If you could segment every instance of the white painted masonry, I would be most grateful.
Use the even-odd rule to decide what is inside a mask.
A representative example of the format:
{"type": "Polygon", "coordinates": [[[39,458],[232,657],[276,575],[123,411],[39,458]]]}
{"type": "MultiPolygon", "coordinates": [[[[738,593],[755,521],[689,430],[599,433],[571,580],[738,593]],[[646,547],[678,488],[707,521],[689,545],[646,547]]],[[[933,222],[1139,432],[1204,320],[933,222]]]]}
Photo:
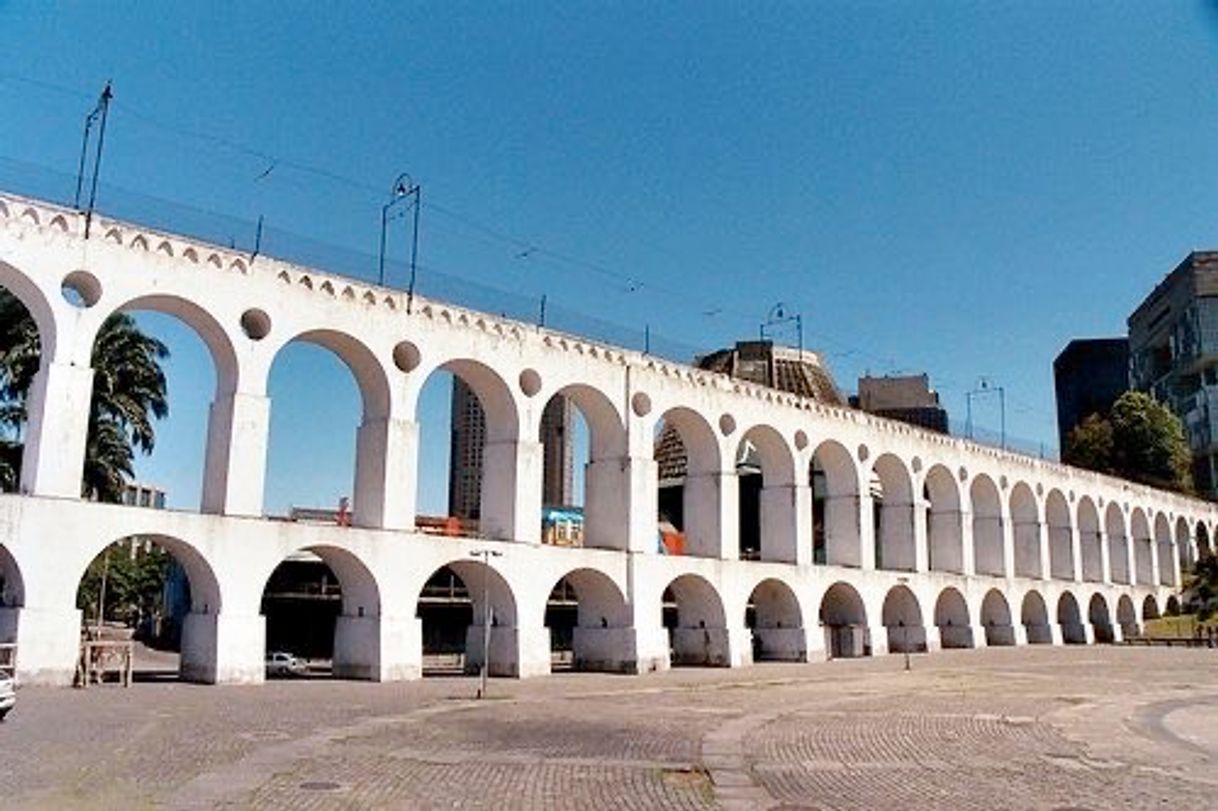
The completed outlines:
{"type": "Polygon", "coordinates": [[[66,683],[72,674],[81,620],[73,598],[87,563],[111,542],[133,535],[158,539],[188,571],[193,603],[183,634],[182,677],[210,683],[262,681],[265,631],[260,599],[273,568],[294,551],[312,549],[328,563],[341,582],[344,603],[335,638],[335,674],[374,680],[416,679],[422,667],[419,591],[437,568],[450,564],[480,599],[484,573],[495,615],[490,654],[492,673],[533,677],[551,669],[545,602],[557,580],[568,577],[580,602],[574,642],[577,666],[635,673],[682,663],[742,666],[759,657],[804,661],[893,650],[1118,640],[1165,607],[1185,567],[1210,550],[1218,509],[1205,502],[937,434],[594,342],[420,298],[408,314],[402,294],[260,256],[250,256],[120,222],[97,219],[86,242],[78,213],[0,192],[0,283],[20,298],[38,322],[44,357],[31,397],[20,494],[0,496],[0,641],[18,642],[18,675],[26,682],[66,683]],[[121,308],[171,313],[198,331],[218,370],[208,432],[201,514],[86,503],[78,498],[92,378],[90,352],[102,320],[121,308]],[[309,341],[334,351],[352,371],[364,399],[353,490],[355,528],[323,527],[268,520],[261,515],[269,419],[268,374],[277,352],[291,340],[309,341]],[[427,375],[441,367],[461,376],[475,390],[488,416],[481,540],[458,540],[414,531],[418,432],[415,407],[427,375]],[[542,454],[538,440],[542,408],[559,391],[571,397],[590,426],[590,460],[586,472],[586,548],[576,549],[540,545],[542,454]],[[661,418],[678,427],[690,459],[685,489],[688,556],[668,557],[656,553],[657,472],[652,443],[661,418]],[[747,437],[760,453],[763,476],[761,561],[738,560],[737,447],[747,437]],[[825,562],[813,562],[813,459],[827,477],[825,562]],[[677,628],[661,624],[665,589],[678,604],[677,628]],[[468,556],[476,545],[500,550],[490,570],[468,556]]]}

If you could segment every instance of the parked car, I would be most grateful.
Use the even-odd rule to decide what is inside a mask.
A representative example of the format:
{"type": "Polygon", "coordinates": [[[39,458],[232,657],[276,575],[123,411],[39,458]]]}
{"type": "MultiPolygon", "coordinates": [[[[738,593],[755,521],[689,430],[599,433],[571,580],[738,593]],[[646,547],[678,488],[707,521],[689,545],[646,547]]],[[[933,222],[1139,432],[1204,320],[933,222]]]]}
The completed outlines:
{"type": "Polygon", "coordinates": [[[303,674],[306,670],[305,662],[288,652],[277,651],[266,654],[266,671],[268,676],[290,676],[303,674]]]}
{"type": "Polygon", "coordinates": [[[8,713],[14,708],[16,698],[14,681],[11,675],[3,671],[0,671],[0,721],[2,721],[8,713]]]}

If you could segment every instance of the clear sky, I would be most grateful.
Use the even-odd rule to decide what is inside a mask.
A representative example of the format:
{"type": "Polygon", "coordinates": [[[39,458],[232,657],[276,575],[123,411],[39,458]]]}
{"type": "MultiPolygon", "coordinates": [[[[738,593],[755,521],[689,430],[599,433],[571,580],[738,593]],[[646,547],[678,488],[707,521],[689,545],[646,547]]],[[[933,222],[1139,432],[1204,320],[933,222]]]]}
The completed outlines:
{"type": "MultiPolygon", "coordinates": [[[[240,231],[260,215],[275,229],[375,255],[381,205],[396,174],[407,170],[424,188],[421,262],[431,290],[449,276],[504,290],[504,310],[545,293],[551,304],[706,350],[752,335],[776,301],[803,315],[808,345],[823,352],[843,389],[864,372],[927,371],[954,419],[964,419],[965,394],[982,375],[1006,389],[1008,433],[1055,446],[1051,360],[1071,337],[1122,335],[1127,314],[1191,248],[1218,247],[1218,14],[1207,3],[662,3],[30,4],[0,1],[0,186],[63,193],[76,166],[82,121],[107,78],[116,93],[103,166],[103,207],[126,191],[196,208],[199,217],[240,231]]],[[[269,507],[332,503],[349,489],[357,398],[353,383],[324,351],[295,346],[275,365],[269,507]],[[305,385],[322,368],[342,382],[322,394],[305,385]]],[[[139,475],[165,485],[177,507],[197,505],[202,439],[212,375],[202,344],[168,318],[144,321],[171,344],[171,416],[139,475]]],[[[436,385],[423,414],[427,459],[444,455],[443,385],[436,385]]],[[[996,430],[997,403],[978,401],[975,419],[996,430]]],[[[443,485],[432,483],[423,508],[443,510],[443,485]]],[[[144,201],[149,215],[180,210],[144,201]]]]}

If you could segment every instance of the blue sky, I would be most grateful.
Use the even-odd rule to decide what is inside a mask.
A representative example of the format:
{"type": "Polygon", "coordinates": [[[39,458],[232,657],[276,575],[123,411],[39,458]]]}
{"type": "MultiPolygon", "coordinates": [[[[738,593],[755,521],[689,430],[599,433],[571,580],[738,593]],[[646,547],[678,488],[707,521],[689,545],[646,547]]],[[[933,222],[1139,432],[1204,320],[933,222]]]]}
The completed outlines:
{"type": "MultiPolygon", "coordinates": [[[[953,417],[963,421],[966,393],[982,375],[1006,389],[1008,433],[1055,445],[1051,360],[1071,337],[1122,334],[1127,313],[1190,249],[1218,246],[1218,13],[1205,3],[714,3],[318,4],[20,4],[0,1],[0,184],[60,188],[76,167],[82,119],[108,77],[116,90],[103,171],[102,206],[127,191],[197,208],[199,218],[239,230],[262,214],[273,229],[374,255],[380,205],[397,173],[409,171],[424,187],[421,263],[434,290],[449,276],[509,291],[514,304],[546,294],[551,308],[581,312],[703,350],[753,335],[775,301],[803,314],[808,345],[823,352],[843,389],[864,372],[927,371],[953,417]]],[[[343,396],[313,397],[298,381],[339,365],[322,351],[295,346],[276,364],[268,506],[333,502],[348,490],[358,398],[348,378],[343,396]]],[[[147,320],[171,345],[171,416],[139,474],[166,486],[176,506],[195,506],[211,370],[200,342],[166,318],[147,320]]],[[[443,394],[430,393],[424,413],[425,460],[444,456],[443,394]]],[[[976,422],[997,429],[997,403],[979,401],[976,422]]],[[[423,508],[443,509],[443,483],[431,483],[423,508]]],[[[144,200],[144,211],[175,211],[144,200]]]]}

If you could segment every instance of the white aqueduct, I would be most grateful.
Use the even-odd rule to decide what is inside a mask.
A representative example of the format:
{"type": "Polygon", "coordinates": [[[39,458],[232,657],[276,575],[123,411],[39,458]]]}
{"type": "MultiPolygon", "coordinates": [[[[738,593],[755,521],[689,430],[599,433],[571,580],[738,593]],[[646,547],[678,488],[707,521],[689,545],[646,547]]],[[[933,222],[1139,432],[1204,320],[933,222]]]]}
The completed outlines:
{"type": "MultiPolygon", "coordinates": [[[[1185,567],[1208,550],[1218,516],[1212,504],[811,401],[650,356],[417,297],[409,313],[402,294],[267,258],[258,258],[122,222],[95,219],[87,241],[78,212],[0,192],[0,284],[22,300],[38,324],[43,358],[30,399],[20,493],[0,496],[0,641],[17,642],[18,677],[27,682],[68,683],[73,673],[82,621],[74,595],[87,564],[111,542],[133,536],[155,539],[181,562],[190,580],[192,605],[183,627],[181,677],[210,683],[259,682],[264,676],[265,623],[259,599],[277,564],[302,549],[317,553],[340,578],[343,604],[334,639],[334,673],[379,681],[417,678],[423,661],[418,597],[429,576],[446,564],[472,585],[487,581],[493,612],[490,671],[524,677],[550,672],[551,654],[544,607],[555,584],[565,576],[580,601],[573,651],[577,667],[638,673],[679,663],[745,666],[757,657],[803,661],[896,650],[1116,641],[1165,607],[1185,567]],[[210,410],[200,513],[92,503],[79,497],[92,380],[91,351],[100,324],[118,309],[171,313],[198,332],[214,360],[217,384],[210,410]],[[268,374],[277,353],[290,341],[312,342],[335,352],[349,367],[363,396],[353,495],[354,527],[340,528],[271,521],[261,514],[269,419],[268,374]],[[417,399],[427,375],[440,368],[458,375],[476,391],[487,415],[480,541],[416,532],[417,399]],[[583,549],[542,546],[540,416],[555,393],[570,396],[589,424],[589,461],[585,470],[586,537],[583,549]],[[685,503],[687,555],[656,553],[657,473],[653,444],[660,419],[677,427],[688,453],[685,503]],[[762,466],[761,560],[739,560],[736,454],[746,439],[757,449],[762,466]],[[825,562],[813,562],[813,504],[809,474],[814,457],[826,475],[825,562]],[[662,622],[665,591],[677,604],[676,628],[662,622]],[[471,547],[495,549],[489,566],[469,556],[471,547]]],[[[474,589],[476,619],[482,617],[481,588],[474,589]]]]}

